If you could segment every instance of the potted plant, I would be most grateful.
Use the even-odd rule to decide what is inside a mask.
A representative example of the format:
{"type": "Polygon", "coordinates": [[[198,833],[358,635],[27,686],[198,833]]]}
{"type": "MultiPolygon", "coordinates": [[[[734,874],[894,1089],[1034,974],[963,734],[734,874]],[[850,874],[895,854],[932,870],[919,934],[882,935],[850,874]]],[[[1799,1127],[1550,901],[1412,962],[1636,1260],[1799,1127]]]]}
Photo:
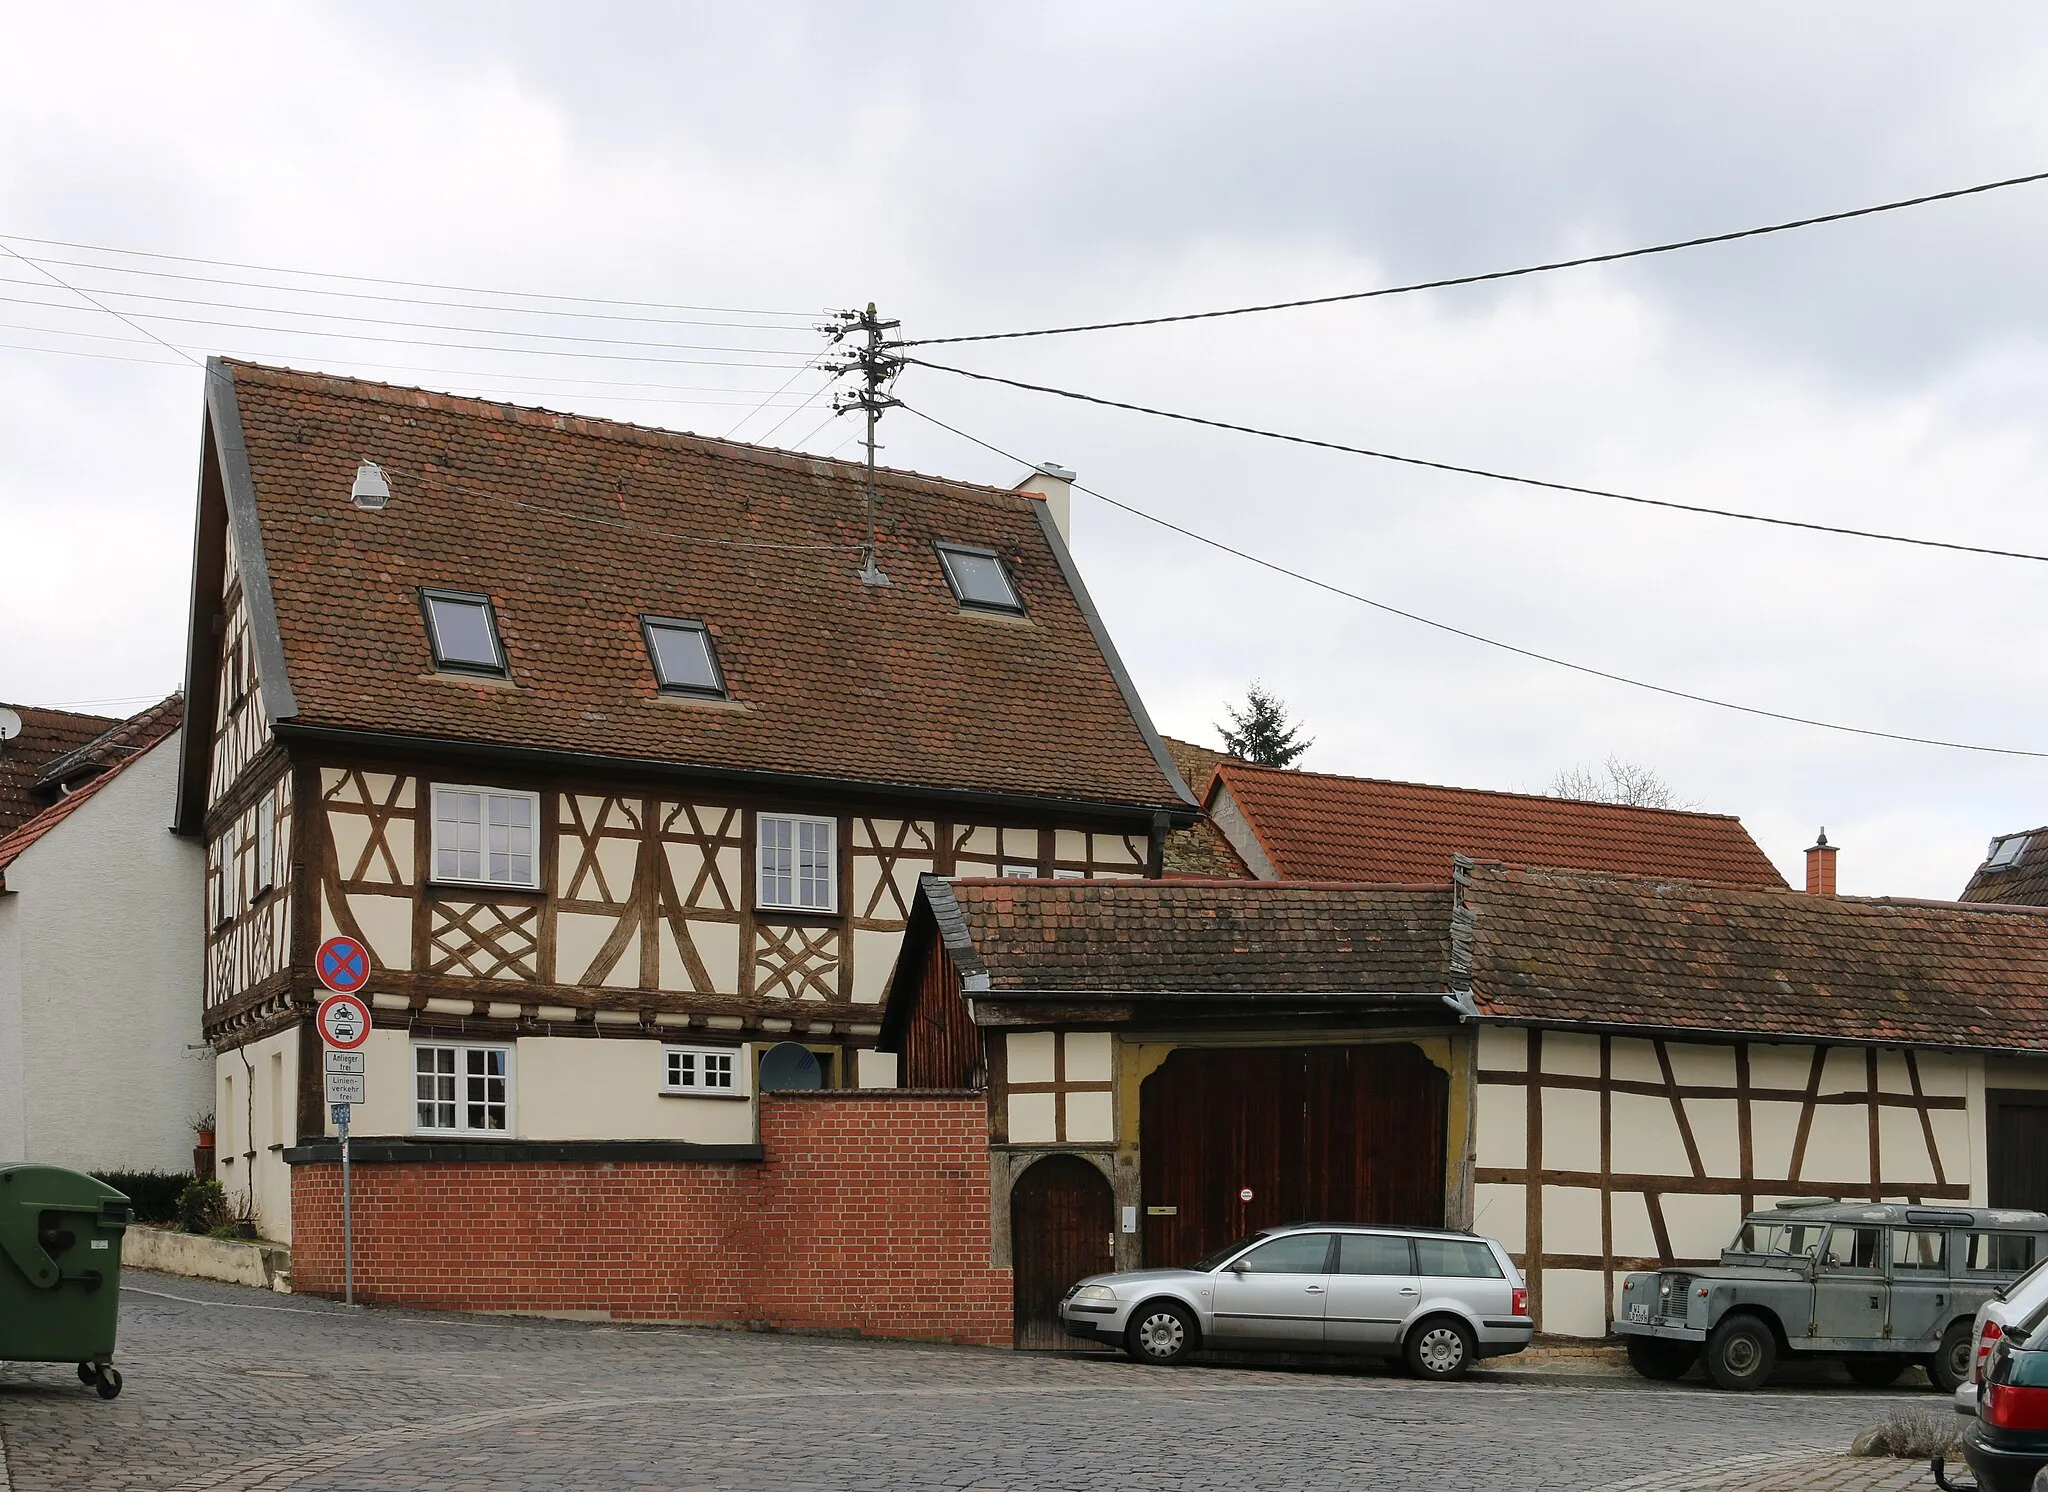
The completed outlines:
{"type": "Polygon", "coordinates": [[[215,1116],[211,1111],[193,1119],[192,1126],[195,1135],[194,1162],[194,1175],[201,1180],[211,1180],[215,1174],[215,1116]]]}

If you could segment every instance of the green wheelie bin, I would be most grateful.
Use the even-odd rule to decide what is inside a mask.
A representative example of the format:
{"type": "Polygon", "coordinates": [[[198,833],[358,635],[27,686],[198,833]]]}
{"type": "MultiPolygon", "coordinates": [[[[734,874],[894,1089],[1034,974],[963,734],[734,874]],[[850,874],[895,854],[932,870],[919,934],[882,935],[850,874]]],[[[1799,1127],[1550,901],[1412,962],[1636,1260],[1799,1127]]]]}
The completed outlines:
{"type": "Polygon", "coordinates": [[[121,1243],[131,1214],[127,1196],[88,1175],[56,1167],[19,1164],[0,1166],[0,1360],[75,1363],[80,1379],[108,1400],[120,1393],[121,1376],[111,1363],[118,1325],[121,1243]]]}

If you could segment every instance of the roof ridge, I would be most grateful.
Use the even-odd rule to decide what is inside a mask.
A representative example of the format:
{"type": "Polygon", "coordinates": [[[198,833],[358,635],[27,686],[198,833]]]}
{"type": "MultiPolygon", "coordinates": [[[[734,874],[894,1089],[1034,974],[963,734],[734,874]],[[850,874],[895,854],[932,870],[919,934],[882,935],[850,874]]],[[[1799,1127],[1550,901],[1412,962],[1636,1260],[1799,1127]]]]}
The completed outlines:
{"type": "Polygon", "coordinates": [[[1511,790],[1464,787],[1455,785],[1273,767],[1233,758],[1220,763],[1215,767],[1216,775],[1254,773],[1285,777],[1422,789],[1429,791],[1512,799],[1546,804],[1623,812],[1667,815],[1696,820],[1711,820],[1740,823],[1739,815],[1699,810],[1612,803],[1511,790]]]}
{"type": "Polygon", "coordinates": [[[1396,881],[1323,880],[1177,876],[1113,879],[1109,878],[976,876],[942,878],[952,885],[989,886],[1055,885],[1064,888],[1118,889],[1119,893],[1143,889],[1202,888],[1221,887],[1265,891],[1351,891],[1358,890],[1453,891],[1455,883],[1450,880],[1424,882],[1396,881]]]}
{"type": "Polygon", "coordinates": [[[1473,861],[1473,868],[1514,873],[1521,878],[1632,886],[1672,885],[1737,896],[1769,896],[1821,908],[1833,905],[1912,908],[1970,913],[2023,913],[2035,918],[2048,917],[2048,906],[1951,900],[1883,895],[1816,895],[1795,887],[1773,887],[1709,881],[1670,875],[1635,875],[1489,860],[1473,861]]]}
{"type": "MultiPolygon", "coordinates": [[[[865,478],[865,464],[684,430],[680,430],[439,390],[224,357],[218,361],[237,374],[250,373],[275,382],[301,380],[325,386],[320,391],[335,397],[354,395],[377,402],[408,403],[406,396],[422,396],[450,414],[493,412],[524,425],[550,425],[559,433],[620,442],[719,447],[743,458],[833,466],[855,479],[865,478]]],[[[1026,492],[878,464],[876,476],[919,482],[966,494],[1013,498],[1028,502],[1042,500],[1026,492]]]]}
{"type": "Polygon", "coordinates": [[[106,716],[95,712],[77,711],[55,707],[15,702],[0,701],[0,708],[8,708],[18,711],[31,711],[41,715],[54,715],[72,719],[91,721],[107,721],[112,725],[121,723],[123,717],[106,716]]]}

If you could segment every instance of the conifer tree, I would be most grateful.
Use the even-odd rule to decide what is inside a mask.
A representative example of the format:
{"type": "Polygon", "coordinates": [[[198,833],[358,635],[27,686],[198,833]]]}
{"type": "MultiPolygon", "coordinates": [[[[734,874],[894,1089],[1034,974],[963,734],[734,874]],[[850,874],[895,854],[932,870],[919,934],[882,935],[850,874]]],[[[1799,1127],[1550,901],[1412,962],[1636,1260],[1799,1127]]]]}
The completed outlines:
{"type": "Polygon", "coordinates": [[[1283,768],[1291,766],[1313,743],[1313,738],[1300,738],[1300,726],[1289,722],[1285,704],[1255,680],[1249,685],[1243,709],[1226,704],[1230,725],[1216,725],[1227,752],[1257,764],[1283,768]]]}

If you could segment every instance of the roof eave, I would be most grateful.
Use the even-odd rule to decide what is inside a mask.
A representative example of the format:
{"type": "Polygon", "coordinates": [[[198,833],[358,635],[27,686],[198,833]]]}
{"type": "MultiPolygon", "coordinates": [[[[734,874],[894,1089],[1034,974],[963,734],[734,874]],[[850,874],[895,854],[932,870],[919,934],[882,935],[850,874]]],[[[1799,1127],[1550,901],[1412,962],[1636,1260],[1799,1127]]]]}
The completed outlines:
{"type": "Polygon", "coordinates": [[[1588,1034],[1688,1041],[1741,1041],[1774,1044],[1820,1044],[1860,1048],[1957,1052],[2038,1059],[2048,1055],[2048,1048],[1938,1041],[1926,1038],[1853,1036],[1835,1030],[1806,1032],[1761,1030],[1749,1028],[1590,1021],[1550,1017],[1512,1016],[1481,1007],[1471,1019],[1479,1023],[1530,1029],[1564,1030],[1588,1034]]]}

